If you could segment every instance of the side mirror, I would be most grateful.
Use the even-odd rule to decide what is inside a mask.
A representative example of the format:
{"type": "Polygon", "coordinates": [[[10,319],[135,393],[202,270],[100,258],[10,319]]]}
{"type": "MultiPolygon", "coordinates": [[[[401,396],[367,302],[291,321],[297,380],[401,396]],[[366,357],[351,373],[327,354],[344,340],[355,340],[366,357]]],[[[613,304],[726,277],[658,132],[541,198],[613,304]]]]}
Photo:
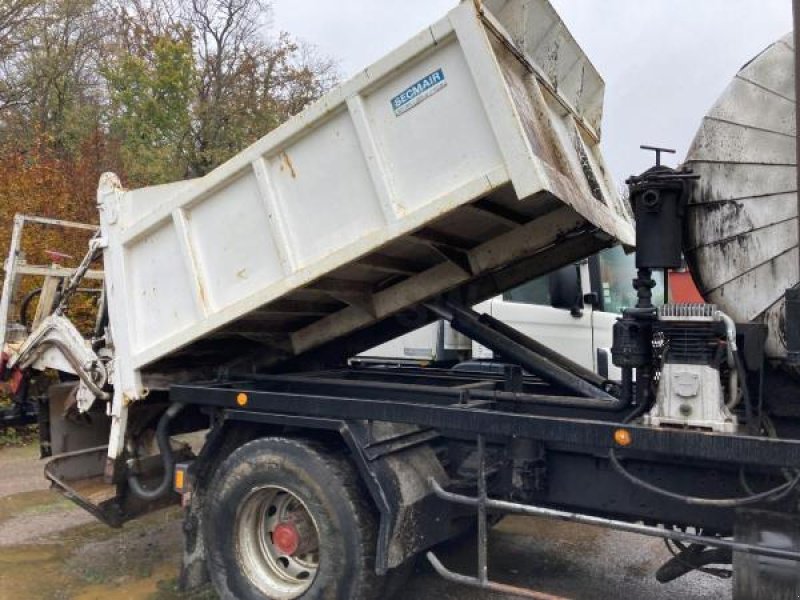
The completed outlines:
{"type": "Polygon", "coordinates": [[[582,316],[583,300],[579,269],[577,265],[570,265],[555,272],[550,275],[550,288],[551,302],[553,307],[570,311],[573,316],[577,318],[582,316]]]}
{"type": "Polygon", "coordinates": [[[583,300],[584,304],[590,306],[595,309],[599,309],[601,305],[600,299],[600,295],[594,291],[583,296],[583,300]]]}

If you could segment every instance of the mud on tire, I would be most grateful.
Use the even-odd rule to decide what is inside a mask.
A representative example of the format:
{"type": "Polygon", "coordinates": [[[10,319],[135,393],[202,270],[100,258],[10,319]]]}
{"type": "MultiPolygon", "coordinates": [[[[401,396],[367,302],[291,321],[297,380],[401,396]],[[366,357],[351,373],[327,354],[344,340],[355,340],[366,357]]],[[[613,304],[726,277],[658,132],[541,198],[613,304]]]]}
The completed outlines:
{"type": "Polygon", "coordinates": [[[381,596],[386,582],[375,574],[376,520],[353,466],[344,458],[316,443],[289,438],[264,438],[247,443],[236,450],[218,467],[209,488],[204,510],[204,534],[208,551],[208,566],[213,584],[222,598],[245,600],[279,599],[372,600],[381,596]]]}

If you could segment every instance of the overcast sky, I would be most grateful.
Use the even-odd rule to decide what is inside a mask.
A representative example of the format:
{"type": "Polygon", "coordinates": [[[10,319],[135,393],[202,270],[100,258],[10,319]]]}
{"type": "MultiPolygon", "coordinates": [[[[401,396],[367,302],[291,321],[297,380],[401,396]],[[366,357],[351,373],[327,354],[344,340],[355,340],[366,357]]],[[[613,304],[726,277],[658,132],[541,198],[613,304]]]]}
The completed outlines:
{"type": "MultiPolygon", "coordinates": [[[[679,154],[673,162],[682,160],[705,113],[741,66],[769,44],[791,30],[791,0],[551,0],[606,82],[606,96],[603,141],[605,156],[618,182],[652,165],[652,157],[637,148],[643,143],[676,148],[679,154]]],[[[439,18],[457,4],[455,0],[274,0],[274,25],[316,45],[321,52],[338,60],[344,75],[351,75],[381,57],[439,18]]]]}

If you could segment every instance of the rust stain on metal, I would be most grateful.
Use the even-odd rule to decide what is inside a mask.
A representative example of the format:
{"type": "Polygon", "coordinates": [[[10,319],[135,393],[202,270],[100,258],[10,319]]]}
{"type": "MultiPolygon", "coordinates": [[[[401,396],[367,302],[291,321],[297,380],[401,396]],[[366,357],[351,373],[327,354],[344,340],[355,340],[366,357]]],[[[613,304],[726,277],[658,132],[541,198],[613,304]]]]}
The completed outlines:
{"type": "Polygon", "coordinates": [[[195,275],[195,279],[200,303],[203,310],[208,310],[209,306],[204,283],[201,276],[197,272],[195,275]]]}
{"type": "Polygon", "coordinates": [[[297,174],[293,164],[289,156],[286,152],[282,152],[281,155],[283,163],[289,171],[292,178],[295,179],[297,178],[297,174]]]}

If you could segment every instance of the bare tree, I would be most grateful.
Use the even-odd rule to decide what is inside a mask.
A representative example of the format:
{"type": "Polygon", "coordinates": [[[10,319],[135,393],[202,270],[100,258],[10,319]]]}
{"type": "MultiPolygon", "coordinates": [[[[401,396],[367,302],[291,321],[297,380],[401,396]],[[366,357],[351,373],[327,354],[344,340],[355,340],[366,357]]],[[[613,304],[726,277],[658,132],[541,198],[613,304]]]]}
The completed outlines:
{"type": "MultiPolygon", "coordinates": [[[[181,157],[185,175],[203,175],[317,99],[337,81],[336,63],[319,55],[313,47],[272,29],[272,0],[35,0],[0,0],[0,150],[5,140],[17,144],[39,138],[64,152],[75,152],[81,140],[96,134],[108,135],[125,145],[134,130],[142,134],[138,142],[142,151],[157,143],[159,152],[181,157]],[[180,100],[169,103],[169,111],[153,110],[153,101],[160,91],[180,89],[180,100]],[[166,122],[131,127],[132,110],[166,122]],[[158,69],[178,68],[183,83],[176,87],[158,69]],[[178,59],[153,51],[165,44],[183,56],[178,59]],[[151,89],[137,99],[137,87],[144,77],[151,89]],[[135,102],[150,102],[150,109],[143,111],[135,102]],[[131,56],[137,61],[126,61],[127,75],[118,68],[131,56]],[[176,144],[175,152],[168,152],[163,143],[176,144]],[[188,69],[183,57],[188,49],[191,59],[188,69]],[[186,94],[185,83],[191,81],[191,93],[186,94]],[[187,118],[176,118],[183,110],[187,118]]],[[[151,152],[130,152],[130,160],[145,159],[151,152]]],[[[141,173],[153,172],[147,168],[135,170],[141,173]]]]}
{"type": "Polygon", "coordinates": [[[14,31],[19,40],[6,62],[5,81],[9,87],[6,108],[14,107],[14,112],[5,111],[3,116],[7,134],[24,139],[34,132],[45,133],[53,143],[63,149],[78,142],[82,134],[78,130],[85,125],[90,131],[96,128],[104,96],[102,79],[99,73],[99,62],[106,40],[106,19],[94,0],[40,0],[19,15],[14,31]]]}
{"type": "Polygon", "coordinates": [[[27,40],[31,33],[29,29],[24,26],[35,13],[39,3],[35,0],[0,0],[0,111],[17,105],[24,99],[25,94],[19,81],[19,72],[17,60],[21,47],[27,40]]]}

